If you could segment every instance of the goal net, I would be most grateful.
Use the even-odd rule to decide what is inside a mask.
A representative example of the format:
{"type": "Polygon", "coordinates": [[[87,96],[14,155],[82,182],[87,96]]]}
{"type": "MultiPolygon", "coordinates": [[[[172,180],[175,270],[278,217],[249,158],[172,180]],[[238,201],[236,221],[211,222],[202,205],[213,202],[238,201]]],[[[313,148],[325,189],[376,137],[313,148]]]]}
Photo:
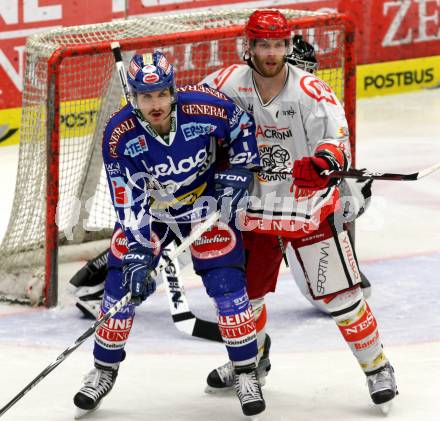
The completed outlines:
{"type": "MultiPolygon", "coordinates": [[[[103,170],[100,148],[104,126],[110,115],[120,107],[122,95],[110,46],[112,41],[119,41],[126,65],[134,53],[161,49],[175,66],[177,86],[199,82],[206,75],[225,66],[243,62],[243,26],[252,10],[222,10],[224,11],[146,17],[93,25],[61,28],[30,37],[27,41],[18,168],[13,206],[7,230],[0,247],[0,298],[21,302],[44,303],[47,307],[57,304],[58,264],[67,258],[86,259],[106,248],[115,220],[115,216],[103,170]]],[[[292,35],[299,33],[315,47],[319,64],[318,76],[325,80],[334,90],[346,109],[351,133],[355,134],[355,64],[353,51],[354,31],[350,22],[343,15],[289,10],[283,10],[292,28],[292,35]]]]}

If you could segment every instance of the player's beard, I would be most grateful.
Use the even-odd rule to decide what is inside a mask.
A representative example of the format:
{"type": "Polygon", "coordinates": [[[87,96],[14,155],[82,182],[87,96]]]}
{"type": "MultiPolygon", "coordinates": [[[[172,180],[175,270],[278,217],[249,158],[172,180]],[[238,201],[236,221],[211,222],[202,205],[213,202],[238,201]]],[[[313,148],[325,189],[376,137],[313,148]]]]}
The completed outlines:
{"type": "Polygon", "coordinates": [[[262,76],[267,77],[273,77],[277,75],[277,74],[281,72],[284,66],[284,57],[277,57],[273,58],[265,57],[260,57],[256,55],[252,55],[252,60],[256,69],[262,76]]]}

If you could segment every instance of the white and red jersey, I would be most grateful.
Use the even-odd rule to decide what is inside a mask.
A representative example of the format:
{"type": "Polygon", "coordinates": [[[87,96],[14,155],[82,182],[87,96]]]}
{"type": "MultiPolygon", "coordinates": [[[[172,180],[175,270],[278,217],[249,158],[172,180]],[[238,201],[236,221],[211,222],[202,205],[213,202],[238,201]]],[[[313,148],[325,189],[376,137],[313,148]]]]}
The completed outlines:
{"type": "MultiPolygon", "coordinates": [[[[254,117],[256,125],[256,135],[262,166],[271,168],[275,172],[291,172],[295,160],[314,155],[315,151],[324,148],[340,155],[347,168],[351,161],[348,127],[343,108],[330,87],[319,78],[292,65],[286,63],[287,73],[285,84],[280,93],[268,102],[263,103],[256,86],[252,69],[247,65],[233,65],[207,76],[201,83],[205,83],[223,92],[254,117]]],[[[322,220],[332,213],[338,205],[339,192],[335,185],[319,191],[295,188],[291,191],[292,181],[291,175],[258,173],[251,194],[252,200],[246,215],[245,228],[264,232],[296,237],[317,228],[322,220]]]]}

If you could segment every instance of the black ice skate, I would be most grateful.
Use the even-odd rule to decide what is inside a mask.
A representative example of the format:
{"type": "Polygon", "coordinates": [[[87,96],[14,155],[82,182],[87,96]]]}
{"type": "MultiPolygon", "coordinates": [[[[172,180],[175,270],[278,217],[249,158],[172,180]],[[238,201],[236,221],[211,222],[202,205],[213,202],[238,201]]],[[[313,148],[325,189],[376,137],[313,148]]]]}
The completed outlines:
{"type": "Polygon", "coordinates": [[[111,390],[115,382],[118,372],[119,363],[113,367],[109,367],[103,366],[95,362],[95,368],[90,371],[84,378],[84,385],[74,397],[75,413],[75,419],[79,419],[90,412],[96,410],[99,406],[103,397],[105,397],[111,390]]]}
{"type": "Polygon", "coordinates": [[[376,405],[378,405],[380,410],[386,415],[390,410],[392,401],[398,393],[394,373],[394,369],[388,362],[385,366],[373,372],[367,374],[367,382],[371,398],[376,405]]]}
{"type": "Polygon", "coordinates": [[[254,416],[264,411],[265,409],[265,402],[262,394],[261,387],[257,374],[257,370],[254,364],[243,367],[236,367],[235,372],[234,387],[242,408],[243,414],[247,416],[254,416]]]}
{"type": "MultiPolygon", "coordinates": [[[[222,392],[233,389],[234,385],[235,377],[234,369],[232,364],[230,361],[225,364],[211,371],[207,378],[207,385],[205,389],[205,393],[215,393],[222,392]]],[[[271,367],[269,356],[271,341],[270,337],[266,333],[262,356],[257,367],[257,374],[262,387],[265,383],[266,379],[265,379],[271,367]]]]}

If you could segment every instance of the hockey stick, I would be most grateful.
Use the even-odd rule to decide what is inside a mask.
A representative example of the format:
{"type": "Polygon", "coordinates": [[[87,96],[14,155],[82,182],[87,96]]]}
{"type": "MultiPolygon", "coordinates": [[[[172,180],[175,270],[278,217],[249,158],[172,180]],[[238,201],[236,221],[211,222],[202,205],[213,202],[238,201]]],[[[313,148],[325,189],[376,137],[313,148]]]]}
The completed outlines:
{"type": "MultiPolygon", "coordinates": [[[[193,336],[218,342],[222,342],[222,338],[219,331],[217,323],[204,320],[197,317],[190,311],[187,299],[185,295],[184,287],[178,276],[172,275],[172,270],[177,270],[176,265],[168,255],[164,252],[163,256],[168,262],[168,273],[163,273],[164,277],[168,300],[173,321],[178,330],[193,336]]],[[[117,42],[112,42],[111,47],[114,57],[118,73],[120,83],[127,103],[130,103],[128,84],[119,43],[117,42]]]]}
{"type": "Polygon", "coordinates": [[[189,335],[200,338],[219,342],[223,342],[217,323],[201,319],[197,317],[190,311],[183,284],[179,276],[180,269],[178,260],[170,258],[173,250],[174,246],[172,245],[167,249],[163,249],[162,256],[168,264],[162,272],[165,285],[172,318],[175,325],[178,330],[189,335]]]}
{"type": "MultiPolygon", "coordinates": [[[[350,169],[346,171],[329,171],[327,170],[323,171],[322,175],[327,175],[331,178],[352,178],[360,180],[376,180],[399,181],[412,181],[417,180],[432,174],[440,170],[440,162],[439,162],[427,168],[421,170],[417,172],[408,174],[392,173],[371,172],[364,169],[350,169]]],[[[254,172],[260,172],[268,174],[279,174],[292,175],[291,171],[274,171],[268,168],[256,169],[250,169],[254,172]]]]}
{"type": "MultiPolygon", "coordinates": [[[[81,336],[76,339],[74,343],[63,352],[39,374],[30,382],[4,406],[0,410],[0,417],[7,411],[17,402],[60,364],[83,343],[99,328],[108,320],[124,307],[131,299],[131,293],[129,292],[124,297],[105,313],[101,319],[94,322],[92,326],[84,332],[81,336]]],[[[196,226],[188,237],[185,238],[180,245],[169,253],[169,259],[173,260],[187,248],[218,220],[219,212],[214,213],[202,223],[196,226]]],[[[168,262],[166,261],[158,265],[151,275],[155,276],[167,266],[168,262]]]]}
{"type": "Polygon", "coordinates": [[[111,42],[111,48],[113,53],[118,74],[120,83],[127,103],[130,103],[130,97],[128,87],[128,83],[121,52],[119,42],[111,42]]]}

